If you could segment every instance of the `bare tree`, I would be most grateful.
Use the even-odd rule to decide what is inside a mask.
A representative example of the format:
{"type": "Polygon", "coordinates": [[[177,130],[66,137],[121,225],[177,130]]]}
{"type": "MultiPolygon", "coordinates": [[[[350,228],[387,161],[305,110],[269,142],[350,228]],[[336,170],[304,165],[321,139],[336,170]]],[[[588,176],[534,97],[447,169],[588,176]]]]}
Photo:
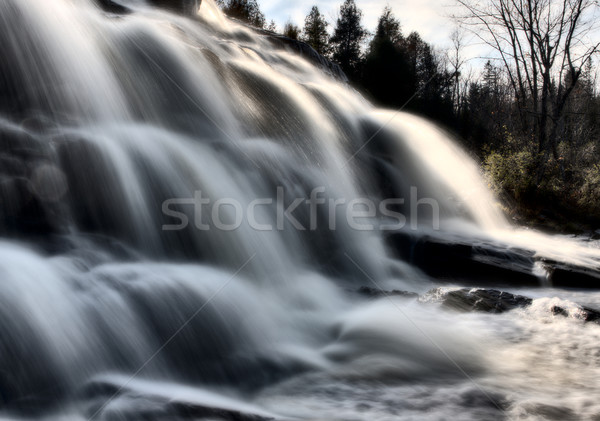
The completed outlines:
{"type": "Polygon", "coordinates": [[[466,13],[458,18],[465,26],[470,28],[477,37],[496,51],[507,72],[519,108],[522,128],[527,135],[535,137],[542,162],[546,162],[552,155],[558,162],[557,137],[559,124],[564,115],[565,105],[578,82],[584,67],[599,50],[599,42],[591,40],[590,36],[595,28],[594,13],[600,8],[596,0],[457,0],[466,13]]]}
{"type": "Polygon", "coordinates": [[[456,113],[459,113],[463,105],[463,96],[464,92],[461,85],[461,78],[464,66],[466,61],[463,55],[463,50],[465,45],[464,38],[464,31],[458,26],[451,34],[452,47],[447,52],[446,63],[453,78],[452,93],[452,101],[454,105],[456,113]]]}

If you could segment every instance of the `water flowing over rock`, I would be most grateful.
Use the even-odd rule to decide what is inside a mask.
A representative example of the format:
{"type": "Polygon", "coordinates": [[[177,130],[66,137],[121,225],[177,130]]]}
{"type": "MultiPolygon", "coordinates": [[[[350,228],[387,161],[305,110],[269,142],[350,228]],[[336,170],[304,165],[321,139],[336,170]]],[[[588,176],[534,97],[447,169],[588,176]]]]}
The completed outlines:
{"type": "Polygon", "coordinates": [[[159,7],[163,7],[183,14],[190,15],[197,13],[199,8],[201,4],[201,0],[150,0],[151,4],[159,7]]]}
{"type": "MultiPolygon", "coordinates": [[[[519,309],[492,316],[508,323],[500,328],[482,314],[450,312],[421,300],[442,279],[449,283],[541,285],[583,279],[594,288],[600,253],[594,244],[512,229],[483,180],[477,166],[441,129],[417,116],[374,107],[347,85],[341,70],[305,45],[228,20],[212,0],[199,1],[93,0],[3,0],[0,4],[0,382],[0,417],[8,419],[82,420],[181,419],[420,419],[426,414],[439,418],[492,419],[509,410],[511,416],[554,405],[559,413],[574,413],[584,419],[600,412],[599,402],[581,403],[580,394],[549,386],[543,365],[558,337],[577,345],[560,350],[570,364],[556,374],[587,385],[597,384],[597,331],[577,318],[584,309],[592,320],[595,297],[562,290],[561,297],[531,297],[530,305],[521,307],[523,298],[487,291],[485,299],[498,301],[501,310],[514,300],[519,309]]],[[[471,292],[453,294],[478,309],[471,292]]]]}

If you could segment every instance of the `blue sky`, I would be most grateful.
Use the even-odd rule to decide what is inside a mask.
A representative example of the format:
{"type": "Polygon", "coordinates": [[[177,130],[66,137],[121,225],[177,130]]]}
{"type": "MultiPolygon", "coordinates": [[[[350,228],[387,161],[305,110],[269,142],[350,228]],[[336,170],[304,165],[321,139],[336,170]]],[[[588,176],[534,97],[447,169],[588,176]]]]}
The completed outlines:
{"type": "MultiPolygon", "coordinates": [[[[412,31],[418,31],[425,40],[441,48],[447,47],[449,43],[449,36],[455,26],[447,15],[451,15],[453,0],[395,0],[391,1],[381,0],[370,1],[362,0],[356,0],[357,5],[363,11],[363,23],[369,30],[373,31],[384,7],[390,5],[396,17],[401,21],[403,32],[407,34],[412,31]]],[[[335,24],[335,18],[343,0],[259,0],[259,5],[269,21],[274,18],[280,29],[289,18],[301,27],[311,7],[316,4],[332,26],[335,24]]]]}

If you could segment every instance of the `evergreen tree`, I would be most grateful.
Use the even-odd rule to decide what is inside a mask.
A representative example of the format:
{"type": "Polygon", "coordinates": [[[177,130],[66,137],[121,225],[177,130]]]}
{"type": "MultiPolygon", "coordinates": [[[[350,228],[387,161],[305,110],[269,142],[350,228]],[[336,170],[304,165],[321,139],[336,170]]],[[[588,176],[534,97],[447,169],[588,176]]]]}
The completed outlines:
{"type": "Polygon", "coordinates": [[[362,13],[357,7],[354,0],[345,0],[340,9],[340,11],[331,41],[333,59],[338,63],[351,80],[357,80],[361,61],[361,43],[368,33],[361,24],[362,13]]]}
{"type": "Polygon", "coordinates": [[[250,24],[259,28],[263,28],[265,25],[265,17],[260,8],[256,0],[228,0],[223,9],[226,14],[232,17],[250,24]]]}
{"type": "Polygon", "coordinates": [[[290,21],[287,21],[284,27],[283,34],[283,35],[289,38],[296,40],[298,40],[301,31],[299,27],[290,21]]]}
{"type": "Polygon", "coordinates": [[[310,12],[306,17],[302,36],[302,40],[310,45],[321,55],[327,55],[329,52],[329,36],[327,29],[328,24],[325,20],[323,15],[320,12],[317,6],[313,6],[310,12]]]}
{"type": "Polygon", "coordinates": [[[377,29],[374,37],[373,42],[389,42],[395,45],[397,45],[403,40],[400,22],[394,16],[390,7],[386,5],[378,22],[377,29]]]}
{"type": "Polygon", "coordinates": [[[265,29],[272,32],[277,32],[277,27],[276,22],[272,19],[266,27],[265,29]]]}
{"type": "Polygon", "coordinates": [[[401,48],[403,39],[400,27],[400,23],[393,15],[390,8],[386,6],[379,20],[375,35],[369,46],[364,65],[362,77],[362,84],[371,95],[375,101],[387,106],[400,107],[414,92],[412,79],[414,75],[411,73],[401,48]]]}

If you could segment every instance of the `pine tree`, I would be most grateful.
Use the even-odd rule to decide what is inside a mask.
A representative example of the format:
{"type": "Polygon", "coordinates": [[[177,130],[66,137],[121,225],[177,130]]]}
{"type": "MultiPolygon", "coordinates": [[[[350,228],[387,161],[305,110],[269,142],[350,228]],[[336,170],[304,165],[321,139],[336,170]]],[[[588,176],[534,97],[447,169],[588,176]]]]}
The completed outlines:
{"type": "Polygon", "coordinates": [[[301,31],[299,27],[290,21],[289,21],[284,25],[283,34],[283,35],[289,38],[296,40],[298,40],[301,31]]]}
{"type": "Polygon", "coordinates": [[[265,28],[268,31],[273,32],[277,32],[277,27],[276,22],[272,19],[269,23],[265,28]]]}
{"type": "Polygon", "coordinates": [[[228,0],[222,10],[228,15],[250,24],[259,28],[263,28],[265,25],[265,17],[260,8],[256,0],[228,0]]]}
{"type": "Polygon", "coordinates": [[[361,61],[361,43],[368,33],[361,24],[362,13],[357,7],[354,0],[345,0],[340,9],[339,16],[337,20],[335,29],[330,41],[332,46],[333,58],[341,67],[351,80],[357,80],[361,61]]]}
{"type": "Polygon", "coordinates": [[[395,45],[398,45],[402,40],[401,26],[399,21],[394,16],[390,7],[386,6],[384,9],[382,14],[379,19],[376,32],[374,37],[373,42],[380,42],[385,41],[390,42],[395,45]]]}
{"type": "Polygon", "coordinates": [[[400,23],[393,15],[390,8],[386,7],[379,19],[375,35],[369,46],[364,63],[362,78],[362,84],[372,96],[375,101],[383,105],[394,107],[400,107],[413,93],[413,74],[411,73],[401,49],[403,39],[400,27],[400,23]]]}
{"type": "Polygon", "coordinates": [[[328,24],[325,20],[323,15],[320,12],[317,6],[313,6],[310,12],[306,17],[302,36],[302,40],[310,45],[321,55],[327,55],[329,52],[329,36],[327,29],[328,24]]]}

